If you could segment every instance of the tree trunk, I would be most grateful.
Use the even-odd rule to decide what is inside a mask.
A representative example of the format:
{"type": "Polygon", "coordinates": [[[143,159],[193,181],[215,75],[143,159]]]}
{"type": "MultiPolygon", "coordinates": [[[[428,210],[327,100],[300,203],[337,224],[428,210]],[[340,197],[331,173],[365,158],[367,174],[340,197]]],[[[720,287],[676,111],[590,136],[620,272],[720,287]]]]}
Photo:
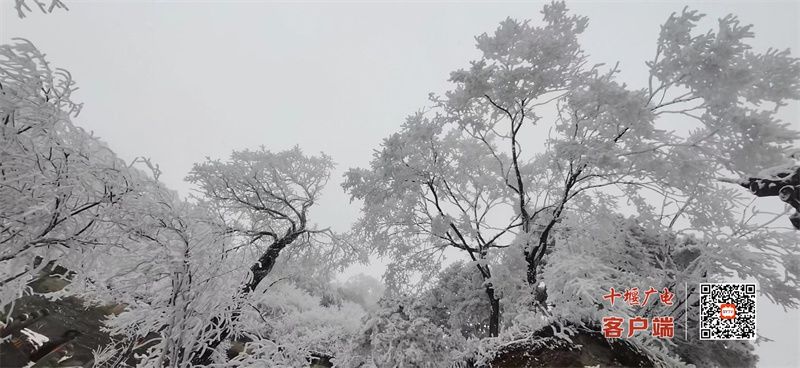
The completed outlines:
{"type": "Polygon", "coordinates": [[[495,292],[494,287],[490,285],[486,287],[486,292],[490,302],[490,310],[489,329],[489,333],[491,337],[497,337],[499,333],[500,321],[500,301],[495,296],[495,292]]]}
{"type": "Polygon", "coordinates": [[[527,262],[527,266],[526,279],[530,287],[535,288],[537,283],[537,262],[529,257],[526,257],[527,262]]]}
{"type": "MultiPolygon", "coordinates": [[[[242,287],[240,291],[241,295],[247,295],[255,291],[260,282],[270,273],[282,249],[296,240],[305,231],[301,230],[292,232],[272,244],[256,263],[251,266],[251,271],[253,278],[242,287]]],[[[236,322],[242,313],[238,307],[232,312],[230,320],[225,321],[215,317],[212,319],[205,332],[207,332],[211,329],[218,328],[220,331],[212,340],[207,343],[205,349],[202,354],[195,356],[192,360],[192,364],[204,366],[212,364],[211,357],[215,349],[230,336],[231,330],[231,324],[236,322]]]]}
{"type": "Polygon", "coordinates": [[[274,266],[275,262],[283,248],[284,248],[296,240],[304,231],[300,231],[298,232],[294,232],[280,239],[271,245],[265,253],[259,258],[258,262],[251,266],[251,271],[253,275],[253,279],[244,286],[241,292],[246,295],[254,291],[262,280],[269,274],[274,266]]]}

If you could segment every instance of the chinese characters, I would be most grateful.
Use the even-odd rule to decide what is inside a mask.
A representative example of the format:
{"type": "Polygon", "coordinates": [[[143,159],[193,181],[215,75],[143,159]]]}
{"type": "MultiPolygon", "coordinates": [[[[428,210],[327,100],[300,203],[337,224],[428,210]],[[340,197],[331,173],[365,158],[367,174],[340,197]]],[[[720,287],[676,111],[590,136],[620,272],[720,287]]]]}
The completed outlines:
{"type": "MultiPolygon", "coordinates": [[[[651,335],[658,338],[674,338],[674,319],[670,316],[660,316],[652,318],[652,320],[642,316],[636,316],[627,320],[623,317],[611,316],[602,318],[602,329],[603,335],[607,338],[628,338],[633,336],[639,332],[645,333],[649,330],[651,335]]],[[[638,287],[626,289],[622,292],[617,291],[613,287],[609,289],[609,294],[603,295],[603,299],[609,301],[612,307],[616,300],[620,299],[629,306],[646,307],[651,298],[655,299],[654,295],[658,294],[658,300],[664,305],[669,306],[673,305],[674,295],[666,286],[661,292],[651,286],[643,294],[643,299],[638,287]]]]}

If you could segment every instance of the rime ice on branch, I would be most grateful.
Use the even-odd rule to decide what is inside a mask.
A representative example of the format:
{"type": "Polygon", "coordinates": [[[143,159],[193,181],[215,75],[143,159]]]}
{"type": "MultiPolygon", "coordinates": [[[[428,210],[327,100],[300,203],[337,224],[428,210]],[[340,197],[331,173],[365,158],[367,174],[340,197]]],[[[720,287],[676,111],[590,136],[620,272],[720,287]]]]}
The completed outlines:
{"type": "Polygon", "coordinates": [[[740,185],[748,189],[755,195],[759,197],[767,197],[776,196],[782,201],[793,207],[796,211],[789,218],[792,224],[796,229],[800,230],[800,165],[781,165],[760,171],[756,176],[746,178],[740,181],[740,185]]]}

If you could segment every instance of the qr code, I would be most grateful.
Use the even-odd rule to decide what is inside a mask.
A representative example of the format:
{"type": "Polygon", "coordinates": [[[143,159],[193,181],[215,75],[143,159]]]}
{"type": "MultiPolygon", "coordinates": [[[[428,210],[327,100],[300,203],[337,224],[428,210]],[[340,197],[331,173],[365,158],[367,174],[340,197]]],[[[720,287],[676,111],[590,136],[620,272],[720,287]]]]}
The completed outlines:
{"type": "Polygon", "coordinates": [[[700,283],[700,340],[754,340],[756,336],[756,284],[740,283],[700,283]]]}

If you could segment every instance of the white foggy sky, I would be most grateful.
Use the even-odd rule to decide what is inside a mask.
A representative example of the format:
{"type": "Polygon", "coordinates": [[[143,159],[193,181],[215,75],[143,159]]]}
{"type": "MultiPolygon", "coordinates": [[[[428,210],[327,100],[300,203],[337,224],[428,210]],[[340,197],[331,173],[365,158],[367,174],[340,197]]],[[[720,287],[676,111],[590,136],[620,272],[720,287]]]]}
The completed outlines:
{"type": "MultiPolygon", "coordinates": [[[[18,20],[11,0],[0,0],[0,42],[7,43],[14,37],[26,37],[45,53],[53,65],[70,71],[80,87],[75,99],[86,104],[76,123],[102,138],[126,161],[144,155],[160,164],[166,184],[186,195],[191,187],[182,180],[193,164],[207,157],[224,158],[234,149],[265,147],[276,151],[299,145],[307,153],[326,152],[339,164],[312,219],[320,224],[344,231],[358,215],[358,205],[351,205],[339,186],[342,173],[350,167],[367,165],[382,139],[398,129],[405,116],[427,105],[428,92],[445,92],[449,73],[477,57],[473,36],[492,31],[506,17],[540,19],[541,2],[288,3],[237,1],[88,1],[64,0],[71,11],[44,15],[36,13],[18,20]]],[[[637,88],[647,85],[644,60],[652,58],[660,24],[674,11],[681,11],[685,2],[572,2],[567,5],[573,12],[590,17],[589,28],[580,40],[594,62],[620,63],[622,79],[637,88]]],[[[716,2],[692,3],[692,8],[708,14],[703,31],[727,13],[737,14],[744,23],[754,23],[756,49],[789,48],[800,55],[800,5],[796,2],[716,2]]],[[[791,366],[800,360],[800,320],[797,311],[786,313],[760,299],[759,332],[777,341],[759,347],[762,367],[791,366]]],[[[797,104],[785,117],[799,125],[797,104]]]]}

